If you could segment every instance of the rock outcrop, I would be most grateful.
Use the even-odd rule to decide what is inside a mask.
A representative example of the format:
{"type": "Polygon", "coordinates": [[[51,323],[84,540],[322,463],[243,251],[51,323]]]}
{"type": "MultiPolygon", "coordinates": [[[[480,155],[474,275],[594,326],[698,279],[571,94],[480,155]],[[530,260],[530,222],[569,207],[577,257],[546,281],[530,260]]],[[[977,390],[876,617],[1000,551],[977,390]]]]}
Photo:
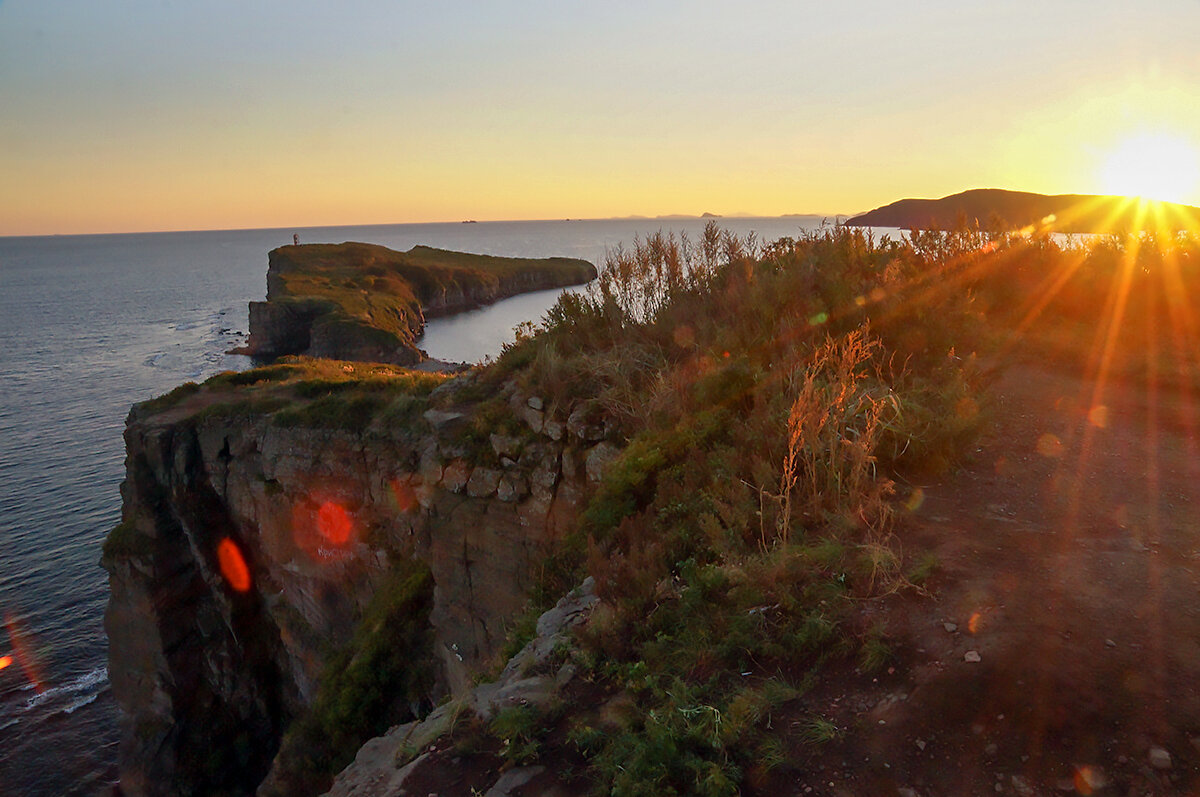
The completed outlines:
{"type": "Polygon", "coordinates": [[[449,403],[397,425],[381,415],[354,431],[280,421],[287,410],[277,395],[205,387],[181,394],[181,399],[136,406],[127,423],[123,521],[105,545],[104,565],[110,573],[111,597],[106,617],[113,693],[122,709],[121,784],[126,795],[251,793],[270,768],[284,729],[313,701],[325,652],[345,643],[389,568],[399,559],[419,559],[435,582],[430,613],[438,678],[428,700],[468,693],[475,667],[495,653],[553,543],[572,522],[608,448],[598,454],[595,427],[567,423],[574,407],[541,407],[542,401],[508,392],[517,430],[468,443],[462,432],[473,407],[449,403]]]}
{"type": "MultiPolygon", "coordinates": [[[[557,698],[575,675],[574,666],[568,662],[554,668],[554,654],[559,646],[568,642],[571,629],[585,621],[599,602],[593,579],[589,578],[538,619],[535,636],[509,661],[496,679],[482,684],[442,705],[421,720],[398,725],[363,745],[353,763],[340,773],[326,797],[365,797],[369,795],[400,794],[430,757],[425,749],[443,737],[464,717],[473,716],[485,722],[493,718],[498,711],[515,706],[544,708],[557,698]]],[[[540,774],[543,767],[521,767],[499,775],[487,794],[506,794],[540,774]]]]}
{"type": "Polygon", "coordinates": [[[337,245],[319,244],[281,247],[269,252],[266,302],[250,302],[249,317],[250,335],[244,352],[266,360],[290,354],[369,362],[386,362],[411,366],[424,358],[416,343],[423,332],[425,318],[446,315],[481,306],[517,294],[586,283],[598,275],[594,265],[582,260],[565,258],[509,258],[461,253],[419,246],[401,253],[377,245],[350,242],[337,245]]]}

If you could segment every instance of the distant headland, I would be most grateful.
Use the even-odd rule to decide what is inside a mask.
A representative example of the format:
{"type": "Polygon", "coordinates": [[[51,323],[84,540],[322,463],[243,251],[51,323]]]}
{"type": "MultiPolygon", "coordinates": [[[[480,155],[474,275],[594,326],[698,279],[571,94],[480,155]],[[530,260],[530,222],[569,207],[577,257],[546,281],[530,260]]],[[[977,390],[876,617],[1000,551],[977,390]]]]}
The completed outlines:
{"type": "Polygon", "coordinates": [[[1162,231],[1173,231],[1200,228],[1200,207],[1167,202],[1146,202],[1130,197],[1081,194],[1049,195],[1000,189],[974,189],[937,199],[903,199],[849,219],[845,223],[851,226],[896,227],[906,229],[950,229],[960,224],[992,230],[1019,230],[1027,228],[1066,233],[1110,233],[1143,229],[1162,231]]]}
{"type": "Polygon", "coordinates": [[[581,284],[596,278],[596,266],[584,260],[568,258],[514,258],[462,253],[418,245],[403,253],[378,245],[351,242],[285,246],[269,252],[266,301],[249,303],[250,334],[246,348],[238,351],[266,360],[290,354],[413,365],[426,357],[416,346],[427,317],[451,314],[526,292],[581,284]]]}

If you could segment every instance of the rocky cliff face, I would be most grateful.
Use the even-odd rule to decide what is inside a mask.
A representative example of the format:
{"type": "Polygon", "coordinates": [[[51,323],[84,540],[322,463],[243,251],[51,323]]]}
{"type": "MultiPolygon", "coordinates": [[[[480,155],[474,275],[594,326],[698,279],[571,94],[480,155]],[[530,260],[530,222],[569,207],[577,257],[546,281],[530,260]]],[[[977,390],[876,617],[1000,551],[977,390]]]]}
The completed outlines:
{"type": "Polygon", "coordinates": [[[123,792],[130,795],[250,793],[268,771],[286,725],[313,699],[324,654],[347,639],[393,559],[413,557],[427,564],[435,583],[430,623],[435,637],[439,693],[468,691],[472,668],[495,652],[553,541],[574,518],[586,491],[615,450],[579,408],[546,408],[536,399],[511,394],[508,404],[522,423],[518,433],[490,437],[491,452],[467,452],[455,431],[467,418],[456,409],[429,410],[412,424],[393,428],[374,421],[362,433],[279,424],[266,408],[226,403],[202,391],[168,410],[134,409],[127,425],[123,521],[106,545],[104,562],[113,592],[106,617],[113,691],[122,711],[121,775],[123,792]]]}

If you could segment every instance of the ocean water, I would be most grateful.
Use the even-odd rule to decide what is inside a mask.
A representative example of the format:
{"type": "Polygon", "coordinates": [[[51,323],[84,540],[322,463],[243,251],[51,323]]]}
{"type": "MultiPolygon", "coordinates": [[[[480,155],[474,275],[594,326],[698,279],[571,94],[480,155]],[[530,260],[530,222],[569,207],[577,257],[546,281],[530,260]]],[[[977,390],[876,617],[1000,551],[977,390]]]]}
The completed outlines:
{"type": "MultiPolygon", "coordinates": [[[[225,353],[246,340],[247,302],[264,298],[268,251],[299,234],[301,243],[363,241],[404,249],[419,244],[495,255],[580,257],[602,266],[606,251],[659,230],[685,231],[696,241],[704,225],[702,221],[607,220],[401,225],[107,235],[0,238],[0,614],[4,624],[0,637],[0,672],[0,793],[19,795],[92,795],[116,779],[117,709],[109,689],[103,621],[108,579],[98,563],[104,537],[120,518],[124,420],[131,404],[224,370],[248,368],[249,359],[225,353]]],[[[474,362],[498,354],[519,321],[540,319],[560,292],[548,291],[515,297],[490,307],[429,322],[422,345],[433,357],[474,362]]],[[[820,225],[816,218],[724,219],[720,225],[732,232],[772,240],[820,225]]]]}

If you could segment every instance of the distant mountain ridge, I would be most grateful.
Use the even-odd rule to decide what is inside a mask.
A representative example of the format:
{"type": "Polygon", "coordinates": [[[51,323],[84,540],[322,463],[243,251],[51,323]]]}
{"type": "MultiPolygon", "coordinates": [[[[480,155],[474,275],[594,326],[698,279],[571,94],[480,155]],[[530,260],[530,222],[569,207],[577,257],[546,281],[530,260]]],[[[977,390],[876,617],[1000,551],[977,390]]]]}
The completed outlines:
{"type": "Polygon", "coordinates": [[[1105,233],[1144,229],[1171,230],[1200,229],[1200,207],[1158,201],[1146,207],[1137,198],[1080,194],[1049,195],[1000,189],[973,189],[938,199],[903,199],[854,217],[844,223],[851,226],[897,227],[907,229],[950,229],[962,222],[984,229],[1017,230],[1027,227],[1073,233],[1105,233]]]}

